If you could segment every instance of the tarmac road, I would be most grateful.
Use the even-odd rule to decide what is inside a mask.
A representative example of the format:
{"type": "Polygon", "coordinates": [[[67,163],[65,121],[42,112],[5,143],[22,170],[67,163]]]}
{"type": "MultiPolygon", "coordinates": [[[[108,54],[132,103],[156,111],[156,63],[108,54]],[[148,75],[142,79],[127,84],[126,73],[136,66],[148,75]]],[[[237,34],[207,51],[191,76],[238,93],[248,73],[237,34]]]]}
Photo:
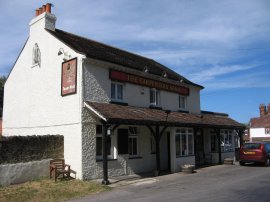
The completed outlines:
{"type": "Polygon", "coordinates": [[[127,202],[141,202],[145,201],[149,202],[153,201],[154,202],[165,201],[170,202],[174,201],[189,202],[201,201],[202,202],[227,202],[231,201],[242,202],[270,202],[270,167],[255,166],[251,165],[246,166],[232,165],[219,165],[196,170],[198,173],[190,174],[177,173],[153,178],[144,179],[143,181],[135,181],[133,183],[115,188],[111,191],[93,195],[73,201],[79,202],[94,201],[127,202]]]}

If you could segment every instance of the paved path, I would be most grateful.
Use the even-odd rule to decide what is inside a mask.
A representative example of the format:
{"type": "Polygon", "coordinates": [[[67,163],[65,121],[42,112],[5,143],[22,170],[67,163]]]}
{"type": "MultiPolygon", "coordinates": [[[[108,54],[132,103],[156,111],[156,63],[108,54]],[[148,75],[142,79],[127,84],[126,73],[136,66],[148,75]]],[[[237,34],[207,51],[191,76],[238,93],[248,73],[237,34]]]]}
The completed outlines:
{"type": "Polygon", "coordinates": [[[113,189],[112,191],[90,196],[76,200],[73,202],[98,201],[105,201],[116,202],[133,201],[140,202],[145,201],[149,202],[168,201],[168,202],[175,201],[188,202],[199,201],[203,202],[207,201],[212,202],[216,201],[221,202],[235,201],[240,202],[254,202],[258,201],[263,202],[270,202],[270,168],[257,166],[244,166],[244,167],[237,165],[221,165],[200,169],[194,174],[185,174],[179,173],[136,181],[136,180],[125,186],[121,186],[113,189]]]}

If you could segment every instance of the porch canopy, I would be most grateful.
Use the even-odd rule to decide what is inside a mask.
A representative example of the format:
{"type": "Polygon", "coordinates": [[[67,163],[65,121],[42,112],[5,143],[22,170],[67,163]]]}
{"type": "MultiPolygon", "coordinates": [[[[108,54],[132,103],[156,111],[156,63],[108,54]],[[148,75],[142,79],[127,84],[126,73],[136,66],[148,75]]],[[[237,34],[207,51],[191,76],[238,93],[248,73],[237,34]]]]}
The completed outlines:
{"type": "MultiPolygon", "coordinates": [[[[107,129],[113,125],[114,125],[113,130],[120,125],[143,125],[147,127],[150,131],[154,137],[156,142],[156,169],[158,173],[160,170],[160,147],[159,145],[161,137],[163,133],[167,127],[191,127],[195,129],[204,128],[212,128],[216,129],[218,135],[220,129],[233,129],[238,130],[240,135],[242,133],[241,131],[244,130],[245,126],[228,117],[228,115],[226,114],[207,112],[203,112],[200,114],[196,114],[185,112],[181,112],[158,109],[138,107],[108,103],[102,103],[92,102],[86,101],[85,105],[89,110],[99,118],[100,118],[105,128],[103,135],[103,184],[109,184],[108,178],[107,155],[107,137],[107,129]]],[[[221,149],[219,146],[219,160],[221,163],[221,149]]],[[[242,137],[240,136],[240,140],[242,137]]]]}
{"type": "Polygon", "coordinates": [[[172,126],[184,127],[215,128],[221,128],[226,129],[228,128],[233,129],[244,129],[245,126],[228,117],[226,114],[214,113],[205,112],[200,114],[195,114],[184,112],[171,111],[167,110],[155,109],[138,107],[107,103],[103,103],[91,102],[87,101],[89,102],[85,102],[86,107],[88,108],[96,115],[108,124],[119,124],[142,125],[149,125],[172,126]]]}

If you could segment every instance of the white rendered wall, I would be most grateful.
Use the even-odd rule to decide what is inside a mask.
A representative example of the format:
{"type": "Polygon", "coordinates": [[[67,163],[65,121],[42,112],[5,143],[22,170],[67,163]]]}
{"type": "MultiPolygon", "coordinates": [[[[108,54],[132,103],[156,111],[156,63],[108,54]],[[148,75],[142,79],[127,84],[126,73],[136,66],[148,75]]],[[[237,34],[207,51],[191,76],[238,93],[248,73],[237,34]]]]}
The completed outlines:
{"type": "Polygon", "coordinates": [[[270,137],[270,134],[265,134],[265,128],[250,128],[250,138],[255,137],[270,137]]]}
{"type": "Polygon", "coordinates": [[[36,23],[32,29],[28,40],[6,82],[5,87],[3,118],[3,135],[9,136],[12,135],[35,135],[58,134],[64,136],[64,155],[66,162],[70,164],[73,169],[77,171],[79,178],[81,174],[81,81],[82,55],[77,54],[67,46],[55,38],[41,26],[43,20],[39,20],[40,24],[36,23]],[[63,60],[63,55],[58,56],[58,52],[61,47],[72,56],[70,58],[78,57],[77,76],[77,94],[61,97],[61,68],[63,60]],[[37,43],[41,52],[41,66],[32,66],[32,51],[35,43],[37,43]]]}
{"type": "MultiPolygon", "coordinates": [[[[85,63],[84,70],[84,80],[85,84],[84,95],[85,99],[91,101],[106,102],[110,102],[111,88],[111,81],[109,78],[109,69],[116,69],[122,71],[131,71],[126,68],[121,67],[108,63],[103,63],[93,60],[85,63]]],[[[124,85],[124,98],[123,102],[127,103],[131,106],[150,107],[150,88],[148,87],[133,84],[126,82],[124,85]],[[141,92],[143,88],[143,93],[141,92]]],[[[174,111],[179,111],[179,95],[176,93],[161,90],[160,93],[160,107],[174,111]]],[[[197,87],[185,85],[182,85],[190,89],[190,94],[187,98],[187,110],[193,113],[200,113],[200,89],[197,87]]],[[[137,74],[141,74],[141,72],[136,72],[137,74]]]]}

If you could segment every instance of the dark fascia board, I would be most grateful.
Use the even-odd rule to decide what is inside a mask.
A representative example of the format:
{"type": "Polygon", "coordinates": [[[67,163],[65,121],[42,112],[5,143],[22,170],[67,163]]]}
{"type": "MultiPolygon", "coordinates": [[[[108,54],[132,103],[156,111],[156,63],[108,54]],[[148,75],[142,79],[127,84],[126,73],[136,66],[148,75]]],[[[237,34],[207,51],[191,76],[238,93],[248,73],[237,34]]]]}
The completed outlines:
{"type": "Polygon", "coordinates": [[[229,115],[225,113],[221,113],[217,112],[206,111],[202,110],[201,113],[203,114],[207,114],[216,115],[228,117],[229,115]]]}
{"type": "Polygon", "coordinates": [[[243,130],[245,129],[245,125],[241,126],[223,125],[216,125],[204,124],[186,123],[175,122],[157,121],[138,120],[134,120],[124,119],[126,120],[120,119],[108,119],[107,121],[108,124],[112,124],[131,125],[151,125],[149,126],[158,125],[163,126],[180,127],[184,127],[201,128],[205,128],[224,129],[238,129],[243,130]]]}

